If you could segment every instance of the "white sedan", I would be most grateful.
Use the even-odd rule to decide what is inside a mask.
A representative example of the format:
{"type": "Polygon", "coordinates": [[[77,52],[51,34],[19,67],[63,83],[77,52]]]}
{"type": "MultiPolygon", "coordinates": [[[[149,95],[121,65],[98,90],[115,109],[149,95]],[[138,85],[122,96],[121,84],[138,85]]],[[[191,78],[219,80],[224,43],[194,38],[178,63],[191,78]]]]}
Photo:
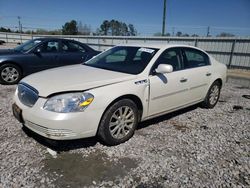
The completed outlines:
{"type": "Polygon", "coordinates": [[[25,126],[38,134],[51,139],[60,140],[73,139],[96,136],[100,137],[104,144],[111,145],[116,145],[126,141],[131,138],[139,122],[147,120],[194,104],[201,103],[203,107],[212,108],[216,105],[220,95],[220,91],[226,79],[226,66],[218,62],[211,56],[202,50],[194,47],[182,45],[144,45],[126,45],[114,47],[102,53],[81,65],[69,66],[45,71],[31,75],[23,79],[18,85],[14,97],[13,112],[16,118],[25,126]]]}

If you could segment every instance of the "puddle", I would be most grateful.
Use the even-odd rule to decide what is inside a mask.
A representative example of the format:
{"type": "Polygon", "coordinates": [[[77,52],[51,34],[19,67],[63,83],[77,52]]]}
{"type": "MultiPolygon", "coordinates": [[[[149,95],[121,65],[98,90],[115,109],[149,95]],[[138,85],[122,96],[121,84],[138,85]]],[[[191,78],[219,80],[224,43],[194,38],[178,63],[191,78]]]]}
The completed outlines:
{"type": "Polygon", "coordinates": [[[200,126],[201,129],[207,130],[209,128],[205,125],[200,126]]]}
{"type": "Polygon", "coordinates": [[[250,99],[250,95],[242,95],[243,98],[250,99]]]}
{"type": "Polygon", "coordinates": [[[232,107],[234,108],[232,109],[237,111],[238,110],[242,110],[243,108],[243,107],[239,105],[235,105],[232,107]]]}
{"type": "Polygon", "coordinates": [[[249,89],[249,87],[243,86],[237,86],[233,88],[240,89],[249,89]]]}
{"type": "Polygon", "coordinates": [[[220,100],[217,102],[224,103],[228,101],[225,100],[220,100]]]}
{"type": "Polygon", "coordinates": [[[171,123],[176,130],[181,130],[179,131],[184,132],[188,129],[190,128],[185,125],[179,124],[181,123],[174,121],[169,122],[171,123]]]}
{"type": "Polygon", "coordinates": [[[250,87],[250,79],[248,78],[241,78],[232,76],[228,76],[227,78],[227,82],[239,85],[234,88],[241,89],[249,89],[250,87]]]}
{"type": "Polygon", "coordinates": [[[113,181],[117,178],[120,178],[126,175],[128,171],[133,168],[137,167],[136,161],[129,158],[122,158],[117,161],[119,162],[113,162],[109,161],[106,155],[100,152],[96,152],[92,154],[91,153],[88,157],[84,157],[80,154],[73,154],[66,152],[67,153],[62,153],[58,155],[56,159],[49,156],[44,162],[45,164],[44,171],[47,172],[50,179],[55,179],[54,184],[58,187],[80,187],[92,185],[99,182],[104,181],[113,181]]]}

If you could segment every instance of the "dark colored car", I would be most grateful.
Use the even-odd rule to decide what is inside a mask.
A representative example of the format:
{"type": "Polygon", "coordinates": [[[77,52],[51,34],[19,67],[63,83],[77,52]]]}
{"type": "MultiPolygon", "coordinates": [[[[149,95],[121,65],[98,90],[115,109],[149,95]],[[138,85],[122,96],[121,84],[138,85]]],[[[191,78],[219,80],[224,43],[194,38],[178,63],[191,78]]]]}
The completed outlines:
{"type": "Polygon", "coordinates": [[[1,45],[6,42],[2,40],[0,40],[0,45],[1,45]]]}
{"type": "Polygon", "coordinates": [[[79,64],[84,62],[101,52],[96,51],[85,44],[76,41],[64,39],[52,38],[38,38],[36,39],[30,40],[21,45],[20,45],[13,49],[4,49],[0,50],[0,84],[16,84],[22,78],[30,74],[47,69],[68,65],[79,64]]]}

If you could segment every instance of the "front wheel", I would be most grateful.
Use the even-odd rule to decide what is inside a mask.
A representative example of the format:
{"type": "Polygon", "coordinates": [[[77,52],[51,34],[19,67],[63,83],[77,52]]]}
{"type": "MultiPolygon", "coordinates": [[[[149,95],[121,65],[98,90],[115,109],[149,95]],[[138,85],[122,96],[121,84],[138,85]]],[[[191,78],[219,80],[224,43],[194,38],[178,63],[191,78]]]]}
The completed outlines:
{"type": "Polygon", "coordinates": [[[19,67],[13,64],[5,64],[0,67],[0,82],[4,84],[14,84],[18,83],[21,78],[21,71],[19,67]]]}
{"type": "Polygon", "coordinates": [[[117,145],[126,141],[130,139],[133,135],[135,130],[138,123],[138,110],[137,106],[132,100],[128,99],[124,99],[115,103],[110,107],[107,109],[103,116],[99,126],[98,135],[104,143],[104,144],[109,145],[117,145]]]}
{"type": "Polygon", "coordinates": [[[221,86],[220,82],[216,81],[211,85],[211,87],[209,89],[205,99],[202,104],[203,107],[208,108],[213,108],[217,103],[219,99],[220,95],[221,86]]]}

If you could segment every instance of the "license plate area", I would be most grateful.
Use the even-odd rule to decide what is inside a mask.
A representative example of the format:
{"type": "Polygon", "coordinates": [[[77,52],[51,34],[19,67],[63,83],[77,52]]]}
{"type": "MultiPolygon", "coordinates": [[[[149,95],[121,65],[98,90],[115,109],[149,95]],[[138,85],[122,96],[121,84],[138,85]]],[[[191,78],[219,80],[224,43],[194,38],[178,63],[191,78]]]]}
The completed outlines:
{"type": "Polygon", "coordinates": [[[21,123],[25,122],[23,120],[22,114],[22,110],[14,103],[12,106],[13,114],[17,120],[21,123]]]}

